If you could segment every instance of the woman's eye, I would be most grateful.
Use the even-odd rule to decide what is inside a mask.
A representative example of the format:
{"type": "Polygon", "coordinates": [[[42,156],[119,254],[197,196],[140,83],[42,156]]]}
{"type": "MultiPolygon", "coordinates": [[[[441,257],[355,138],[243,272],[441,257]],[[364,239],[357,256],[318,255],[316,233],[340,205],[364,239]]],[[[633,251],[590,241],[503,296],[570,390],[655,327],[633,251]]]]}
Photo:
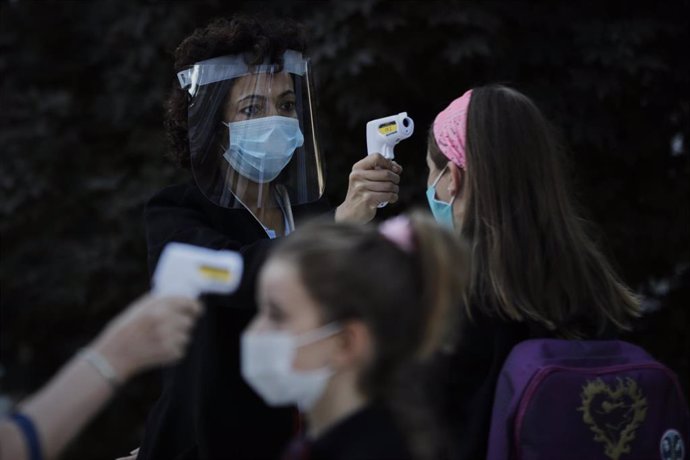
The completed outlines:
{"type": "Polygon", "coordinates": [[[280,107],[281,111],[291,113],[295,111],[296,105],[294,101],[287,101],[283,103],[282,103],[280,107]]]}
{"type": "Polygon", "coordinates": [[[254,116],[261,113],[262,109],[260,105],[256,104],[252,104],[247,106],[240,109],[240,113],[248,117],[254,116]]]}

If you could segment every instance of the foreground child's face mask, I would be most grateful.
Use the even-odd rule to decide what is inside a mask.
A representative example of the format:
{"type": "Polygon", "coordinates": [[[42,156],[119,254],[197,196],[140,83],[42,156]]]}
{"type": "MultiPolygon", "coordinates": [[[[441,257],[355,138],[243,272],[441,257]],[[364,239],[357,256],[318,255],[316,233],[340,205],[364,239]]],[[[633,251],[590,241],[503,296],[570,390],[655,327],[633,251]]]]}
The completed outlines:
{"type": "Polygon", "coordinates": [[[325,339],[341,331],[340,326],[331,323],[299,335],[281,331],[260,332],[246,331],[241,338],[241,372],[244,379],[262,398],[270,406],[296,405],[302,411],[309,410],[322,395],[333,373],[328,367],[305,371],[293,370],[293,363],[299,348],[325,339]]]}

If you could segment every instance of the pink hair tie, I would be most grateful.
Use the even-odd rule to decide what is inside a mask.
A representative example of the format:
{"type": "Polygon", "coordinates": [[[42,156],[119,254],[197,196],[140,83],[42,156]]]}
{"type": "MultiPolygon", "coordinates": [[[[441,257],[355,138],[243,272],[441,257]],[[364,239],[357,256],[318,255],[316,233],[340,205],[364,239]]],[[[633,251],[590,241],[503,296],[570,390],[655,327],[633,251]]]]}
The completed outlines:
{"type": "Polygon", "coordinates": [[[378,226],[380,234],[400,248],[402,250],[408,253],[414,252],[413,231],[411,223],[407,216],[401,215],[387,220],[378,226]]]}
{"type": "Polygon", "coordinates": [[[472,90],[469,90],[460,97],[456,99],[445,109],[439,113],[435,119],[433,126],[434,137],[442,153],[451,161],[462,169],[466,169],[466,130],[468,109],[471,98],[472,90]]]}

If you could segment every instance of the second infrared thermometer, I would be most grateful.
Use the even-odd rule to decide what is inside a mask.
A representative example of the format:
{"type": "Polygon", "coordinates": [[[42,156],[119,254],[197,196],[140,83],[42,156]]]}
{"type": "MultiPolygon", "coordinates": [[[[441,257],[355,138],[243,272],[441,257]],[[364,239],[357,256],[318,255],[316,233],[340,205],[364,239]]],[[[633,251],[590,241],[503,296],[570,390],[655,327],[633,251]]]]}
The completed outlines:
{"type": "MultiPolygon", "coordinates": [[[[409,138],[414,133],[414,122],[407,114],[407,112],[402,112],[398,114],[377,119],[368,122],[366,126],[366,134],[368,155],[379,153],[384,157],[390,160],[395,158],[394,148],[396,144],[405,139],[409,138]]],[[[381,203],[378,207],[384,207],[388,203],[381,203]]]]}
{"type": "Polygon", "coordinates": [[[373,120],[368,122],[366,126],[367,150],[369,155],[379,153],[386,158],[392,160],[395,158],[394,151],[394,146],[402,140],[409,138],[414,133],[414,122],[404,111],[398,114],[373,120]]]}

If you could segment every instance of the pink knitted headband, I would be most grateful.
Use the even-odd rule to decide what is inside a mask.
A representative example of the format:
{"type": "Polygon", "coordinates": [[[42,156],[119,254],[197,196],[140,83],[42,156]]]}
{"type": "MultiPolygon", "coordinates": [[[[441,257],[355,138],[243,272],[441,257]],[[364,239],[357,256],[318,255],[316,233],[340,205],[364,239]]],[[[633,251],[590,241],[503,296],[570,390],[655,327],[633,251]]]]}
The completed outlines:
{"type": "Polygon", "coordinates": [[[433,129],[434,137],[442,153],[451,161],[462,169],[466,169],[466,132],[467,116],[472,90],[469,90],[460,97],[456,99],[445,109],[438,114],[433,125],[433,129]]]}

